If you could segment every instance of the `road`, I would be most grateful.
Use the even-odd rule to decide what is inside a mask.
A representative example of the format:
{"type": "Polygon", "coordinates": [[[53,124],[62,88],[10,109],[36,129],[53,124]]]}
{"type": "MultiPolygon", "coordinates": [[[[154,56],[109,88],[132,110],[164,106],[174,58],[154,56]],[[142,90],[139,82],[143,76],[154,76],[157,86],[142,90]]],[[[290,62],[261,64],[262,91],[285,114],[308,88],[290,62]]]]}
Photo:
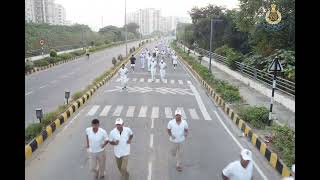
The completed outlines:
{"type": "MultiPolygon", "coordinates": [[[[111,61],[114,56],[116,57],[120,54],[125,55],[125,45],[121,45],[116,47],[111,48],[91,54],[89,61],[86,57],[82,57],[77,60],[72,61],[41,71],[25,76],[25,128],[29,124],[37,121],[35,113],[35,108],[41,107],[44,113],[52,111],[64,103],[64,94],[65,90],[70,90],[71,94],[83,89],[97,77],[113,65],[111,61]]],[[[134,46],[138,48],[139,40],[134,42],[128,43],[128,54],[130,48],[134,46]]]]}
{"type": "MultiPolygon", "coordinates": [[[[130,180],[193,180],[197,179],[206,180],[219,179],[222,169],[229,163],[239,158],[241,147],[247,148],[252,150],[255,164],[254,169],[254,180],[266,179],[273,180],[281,179],[279,175],[250,143],[244,137],[240,137],[241,133],[231,121],[208,97],[198,81],[179,63],[175,72],[170,60],[166,60],[168,66],[167,73],[167,83],[163,83],[158,80],[150,82],[150,76],[148,72],[139,68],[141,64],[138,60],[136,73],[129,72],[128,91],[120,91],[118,77],[114,77],[105,85],[98,90],[94,95],[55,135],[42,145],[25,165],[25,180],[68,180],[72,179],[85,180],[91,179],[88,168],[88,158],[85,146],[85,129],[90,126],[91,119],[96,118],[100,119],[100,127],[106,129],[108,133],[115,127],[114,122],[117,117],[122,117],[125,122],[125,126],[129,126],[132,130],[134,135],[131,147],[131,154],[129,158],[128,169],[130,173],[130,180]],[[182,116],[189,123],[189,134],[184,147],[183,161],[184,167],[183,172],[177,172],[172,158],[169,154],[169,141],[166,129],[168,121],[172,119],[174,111],[178,108],[183,109],[182,116]]],[[[112,146],[107,145],[106,151],[107,155],[105,180],[120,180],[120,175],[116,167],[112,146]]],[[[151,44],[149,48],[155,45],[151,44]]]]}

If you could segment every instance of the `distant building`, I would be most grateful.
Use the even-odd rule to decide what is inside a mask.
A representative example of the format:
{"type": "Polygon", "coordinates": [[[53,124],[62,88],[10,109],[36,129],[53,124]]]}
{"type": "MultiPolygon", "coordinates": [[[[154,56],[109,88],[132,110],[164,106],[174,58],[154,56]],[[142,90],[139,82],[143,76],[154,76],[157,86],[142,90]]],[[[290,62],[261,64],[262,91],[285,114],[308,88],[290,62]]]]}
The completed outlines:
{"type": "Polygon", "coordinates": [[[144,9],[141,9],[139,10],[128,14],[127,19],[127,23],[135,23],[139,25],[139,32],[144,35],[146,35],[150,34],[155,31],[159,31],[160,29],[160,17],[161,13],[160,10],[157,10],[153,8],[148,8],[144,9]]]}
{"type": "Polygon", "coordinates": [[[25,20],[28,22],[41,23],[45,23],[53,25],[66,25],[66,12],[65,8],[61,5],[55,3],[55,0],[25,0],[25,20]]]}

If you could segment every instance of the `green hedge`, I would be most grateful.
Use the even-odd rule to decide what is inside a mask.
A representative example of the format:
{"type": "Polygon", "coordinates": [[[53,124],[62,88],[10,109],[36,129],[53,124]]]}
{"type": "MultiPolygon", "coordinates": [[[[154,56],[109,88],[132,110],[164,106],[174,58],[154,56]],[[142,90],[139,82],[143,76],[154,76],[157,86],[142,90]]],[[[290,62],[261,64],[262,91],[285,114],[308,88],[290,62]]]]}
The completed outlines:
{"type": "Polygon", "coordinates": [[[275,146],[280,152],[281,159],[290,167],[291,167],[291,165],[295,163],[295,131],[286,125],[282,126],[278,125],[273,125],[271,129],[272,129],[273,135],[274,138],[273,138],[272,142],[275,146]]]}
{"type": "Polygon", "coordinates": [[[239,114],[240,118],[247,122],[248,122],[254,126],[254,127],[262,129],[268,124],[269,111],[266,107],[262,106],[252,106],[254,107],[250,107],[240,108],[240,112],[239,114]]]}
{"type": "Polygon", "coordinates": [[[33,123],[29,125],[25,130],[25,141],[28,141],[32,139],[38,135],[38,133],[39,135],[42,129],[42,124],[38,123],[33,123]]]}
{"type": "Polygon", "coordinates": [[[43,59],[39,60],[34,61],[34,67],[40,67],[49,65],[49,62],[47,60],[43,59]]]}
{"type": "Polygon", "coordinates": [[[191,66],[203,79],[205,81],[214,89],[215,89],[218,94],[227,102],[229,103],[233,103],[241,101],[241,98],[240,93],[238,88],[228,83],[228,82],[216,79],[213,74],[209,72],[208,68],[200,64],[198,60],[197,60],[192,56],[190,56],[182,50],[181,49],[177,47],[175,43],[170,44],[176,52],[178,54],[191,65],[191,66]]]}

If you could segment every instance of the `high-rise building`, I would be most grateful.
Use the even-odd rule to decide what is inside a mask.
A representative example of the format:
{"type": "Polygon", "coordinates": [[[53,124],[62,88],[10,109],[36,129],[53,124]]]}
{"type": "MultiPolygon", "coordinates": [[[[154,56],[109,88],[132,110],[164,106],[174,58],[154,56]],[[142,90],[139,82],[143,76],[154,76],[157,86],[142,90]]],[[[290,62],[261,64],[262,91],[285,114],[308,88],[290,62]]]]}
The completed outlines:
{"type": "Polygon", "coordinates": [[[25,20],[28,22],[35,22],[35,18],[34,5],[34,0],[25,0],[25,20]]]}
{"type": "Polygon", "coordinates": [[[157,10],[153,8],[147,8],[145,9],[141,9],[139,10],[128,14],[127,19],[127,23],[135,23],[139,25],[139,32],[144,35],[150,34],[155,31],[159,31],[160,29],[160,14],[161,14],[160,10],[157,10]]]}
{"type": "Polygon", "coordinates": [[[25,0],[25,20],[28,22],[42,23],[46,23],[54,25],[65,25],[66,23],[66,12],[65,8],[61,5],[55,3],[55,0],[25,0]]]}

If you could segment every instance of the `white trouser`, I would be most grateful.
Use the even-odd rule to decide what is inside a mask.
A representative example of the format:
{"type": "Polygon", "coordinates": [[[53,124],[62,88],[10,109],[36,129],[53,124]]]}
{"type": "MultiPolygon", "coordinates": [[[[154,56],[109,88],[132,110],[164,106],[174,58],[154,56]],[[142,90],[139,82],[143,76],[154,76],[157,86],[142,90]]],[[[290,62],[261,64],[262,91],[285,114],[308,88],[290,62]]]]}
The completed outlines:
{"type": "Polygon", "coordinates": [[[166,73],[165,69],[160,69],[160,74],[162,82],[163,81],[165,77],[165,73],[166,73]]]}
{"type": "Polygon", "coordinates": [[[144,68],[145,60],[143,57],[141,60],[141,68],[144,68]]]}
{"type": "Polygon", "coordinates": [[[152,70],[151,69],[151,66],[150,61],[149,59],[147,63],[148,67],[148,71],[152,70]]]}
{"type": "Polygon", "coordinates": [[[153,81],[155,79],[156,69],[155,68],[151,68],[151,77],[153,81]]]}
{"type": "Polygon", "coordinates": [[[127,84],[127,80],[128,81],[127,77],[124,76],[120,78],[122,88],[123,86],[124,88],[127,84]]]}

